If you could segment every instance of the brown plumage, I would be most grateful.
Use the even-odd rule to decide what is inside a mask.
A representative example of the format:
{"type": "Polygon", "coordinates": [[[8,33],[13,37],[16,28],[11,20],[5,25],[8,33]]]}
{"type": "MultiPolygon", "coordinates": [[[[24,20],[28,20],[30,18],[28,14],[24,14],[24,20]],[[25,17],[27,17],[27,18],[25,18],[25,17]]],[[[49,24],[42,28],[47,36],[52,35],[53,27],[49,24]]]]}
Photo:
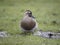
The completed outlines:
{"type": "Polygon", "coordinates": [[[30,10],[26,10],[24,15],[25,15],[21,21],[21,25],[20,25],[22,29],[24,29],[26,31],[34,30],[35,27],[36,29],[36,21],[34,17],[32,16],[32,12],[30,10]]]}
{"type": "Polygon", "coordinates": [[[26,30],[31,30],[35,27],[36,23],[33,19],[27,16],[21,21],[21,27],[26,30]]]}

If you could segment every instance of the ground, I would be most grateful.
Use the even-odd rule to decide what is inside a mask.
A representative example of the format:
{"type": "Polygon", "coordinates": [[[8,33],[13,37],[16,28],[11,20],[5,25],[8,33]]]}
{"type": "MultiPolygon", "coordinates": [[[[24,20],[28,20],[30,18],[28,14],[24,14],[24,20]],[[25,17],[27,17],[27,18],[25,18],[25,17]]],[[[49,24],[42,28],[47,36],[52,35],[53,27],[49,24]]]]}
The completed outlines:
{"type": "Polygon", "coordinates": [[[22,36],[24,35],[20,36],[15,36],[16,34],[20,34],[21,32],[21,30],[19,26],[19,23],[24,15],[24,11],[27,9],[31,10],[33,13],[33,14],[35,17],[38,23],[39,29],[43,30],[44,31],[60,32],[60,0],[0,0],[0,31],[6,31],[13,35],[12,37],[4,38],[0,38],[0,45],[53,45],[51,44],[56,45],[60,45],[60,39],[49,39],[36,36],[30,35],[22,36]]]}

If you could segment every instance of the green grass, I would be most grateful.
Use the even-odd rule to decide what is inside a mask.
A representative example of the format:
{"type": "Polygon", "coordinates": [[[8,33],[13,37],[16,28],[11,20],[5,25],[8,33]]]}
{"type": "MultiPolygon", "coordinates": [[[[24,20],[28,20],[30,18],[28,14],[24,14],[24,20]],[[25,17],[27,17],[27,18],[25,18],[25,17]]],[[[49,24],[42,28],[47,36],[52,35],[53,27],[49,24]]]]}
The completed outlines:
{"type": "Polygon", "coordinates": [[[53,45],[51,44],[56,45],[60,45],[60,41],[59,43],[60,40],[58,39],[49,39],[45,38],[45,39],[41,37],[38,37],[30,35],[31,36],[15,36],[7,38],[1,38],[0,41],[0,45],[53,45]]]}
{"type": "MultiPolygon", "coordinates": [[[[17,35],[15,34],[20,34],[21,33],[20,29],[21,30],[19,26],[19,23],[22,18],[24,14],[24,12],[26,9],[30,9],[33,13],[33,14],[36,18],[37,21],[39,25],[38,25],[40,29],[42,29],[44,31],[51,31],[56,32],[60,31],[60,0],[0,0],[0,30],[7,31],[12,34],[17,35]],[[56,21],[56,24],[53,23],[53,21],[56,21]]],[[[17,36],[16,38],[16,36],[5,38],[1,38],[0,41],[0,45],[53,45],[51,44],[56,45],[60,45],[59,41],[60,43],[60,39],[55,39],[51,40],[53,39],[48,39],[35,36],[29,35],[25,36],[17,36]]]]}

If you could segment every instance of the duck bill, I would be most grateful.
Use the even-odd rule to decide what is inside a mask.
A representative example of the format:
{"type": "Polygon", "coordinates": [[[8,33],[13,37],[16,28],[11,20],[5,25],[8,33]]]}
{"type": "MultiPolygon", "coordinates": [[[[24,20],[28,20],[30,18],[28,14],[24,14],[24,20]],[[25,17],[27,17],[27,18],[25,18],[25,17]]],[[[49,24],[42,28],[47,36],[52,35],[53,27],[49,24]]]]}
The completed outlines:
{"type": "Polygon", "coordinates": [[[36,17],[32,16],[30,17],[34,18],[36,17]]]}

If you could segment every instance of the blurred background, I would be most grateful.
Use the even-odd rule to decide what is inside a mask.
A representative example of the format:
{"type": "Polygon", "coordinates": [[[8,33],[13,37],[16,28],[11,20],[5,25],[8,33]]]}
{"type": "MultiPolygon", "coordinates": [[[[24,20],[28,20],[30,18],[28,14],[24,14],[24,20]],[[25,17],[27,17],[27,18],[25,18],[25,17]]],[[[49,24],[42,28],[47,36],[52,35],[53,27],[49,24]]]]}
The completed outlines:
{"type": "MultiPolygon", "coordinates": [[[[20,34],[21,31],[19,30],[21,30],[19,26],[21,20],[24,15],[24,11],[28,9],[32,11],[33,13],[33,17],[34,15],[36,19],[39,25],[38,25],[40,30],[41,29],[44,31],[49,31],[56,32],[60,32],[60,0],[0,0],[0,31],[6,31],[10,33],[15,35],[16,34],[20,34]]],[[[60,45],[59,41],[60,41],[60,40],[56,40],[52,40],[52,42],[49,41],[49,38],[48,40],[43,38],[44,39],[41,38],[42,41],[40,43],[39,40],[40,42],[39,37],[27,36],[28,37],[22,37],[24,38],[21,37],[23,40],[22,41],[22,42],[19,41],[20,37],[18,37],[17,38],[17,39],[14,37],[10,39],[9,38],[7,39],[2,40],[2,38],[0,42],[2,41],[2,43],[0,43],[0,45],[33,45],[37,45],[38,42],[38,45],[40,45],[40,44],[43,45],[53,45],[51,44],[56,45],[60,45]],[[10,42],[13,40],[13,42],[16,41],[17,42],[18,40],[19,43],[14,43],[10,42]],[[27,44],[27,40],[28,40],[28,44],[27,44]],[[45,39],[45,43],[43,43],[44,41],[45,39]],[[57,43],[54,42],[56,41],[57,43]],[[9,43],[4,43],[7,42],[9,43]],[[32,39],[33,41],[31,41],[32,39]],[[25,39],[26,38],[26,41],[25,39]],[[30,39],[31,37],[31,40],[30,39]],[[9,41],[6,41],[7,40],[9,41]],[[30,41],[32,42],[29,42],[30,41]],[[34,44],[33,43],[34,41],[34,44]]]]}

